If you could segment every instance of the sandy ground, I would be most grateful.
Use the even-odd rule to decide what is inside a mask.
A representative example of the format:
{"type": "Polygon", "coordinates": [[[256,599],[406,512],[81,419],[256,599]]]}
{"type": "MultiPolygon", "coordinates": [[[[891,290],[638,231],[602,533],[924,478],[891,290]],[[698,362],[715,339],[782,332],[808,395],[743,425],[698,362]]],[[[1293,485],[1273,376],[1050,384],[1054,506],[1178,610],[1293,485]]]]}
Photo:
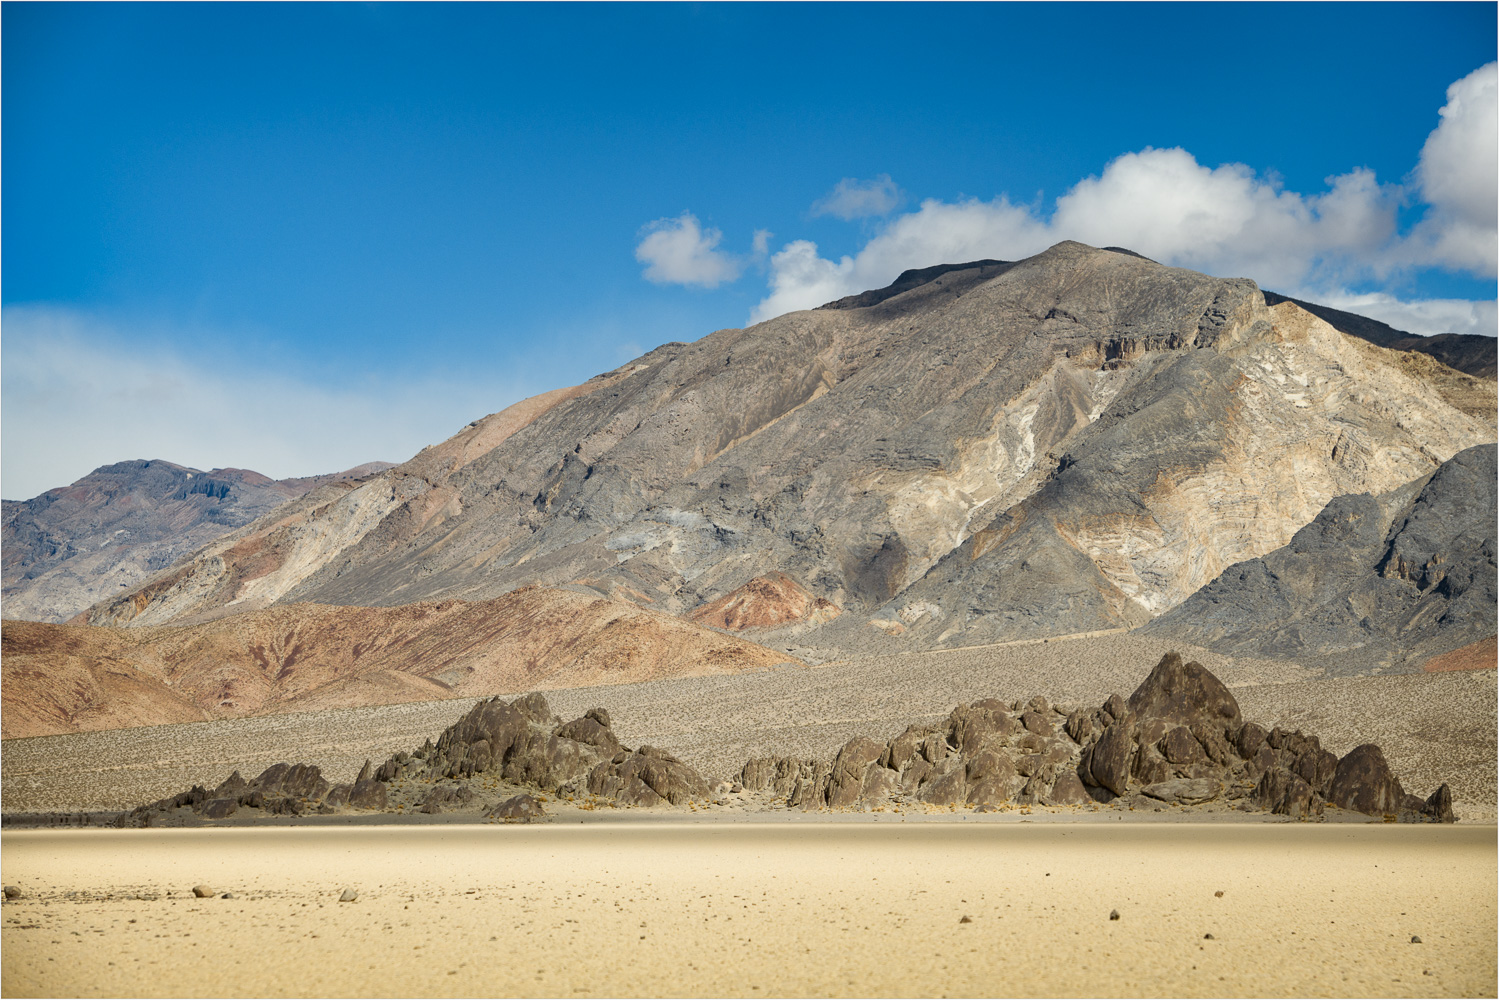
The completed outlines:
{"type": "MultiPolygon", "coordinates": [[[[670,750],[710,776],[727,777],[753,756],[794,754],[827,757],[856,734],[888,739],[913,722],[936,722],[958,703],[985,697],[1015,698],[1043,694],[1054,702],[1098,705],[1112,692],[1130,693],[1170,645],[1134,634],[860,659],[817,667],[546,692],[555,711],[569,719],[598,704],[610,709],[616,731],[628,744],[650,743],[670,750]]],[[[317,762],[334,781],[351,780],[366,757],[378,761],[439,734],[474,702],[466,699],[5,741],[1,749],[4,811],[67,811],[130,808],[200,783],[212,788],[238,768],[249,778],[277,761],[317,762]]],[[[1445,780],[1453,786],[1459,816],[1489,823],[1496,817],[1496,675],[1494,671],[1323,679],[1293,664],[1229,658],[1181,646],[1232,686],[1248,718],[1316,733],[1339,755],[1363,742],[1378,742],[1408,789],[1424,796],[1445,780]]]]}
{"type": "Polygon", "coordinates": [[[915,824],[655,824],[581,826],[132,831],[5,832],[2,878],[29,894],[0,908],[5,996],[360,995],[378,996],[1173,995],[1494,996],[1496,980],[1496,840],[1494,827],[1013,825],[915,824]],[[189,888],[202,882],[236,898],[193,899],[189,888]],[[356,903],[336,902],[345,886],[359,891],[356,903]]]}

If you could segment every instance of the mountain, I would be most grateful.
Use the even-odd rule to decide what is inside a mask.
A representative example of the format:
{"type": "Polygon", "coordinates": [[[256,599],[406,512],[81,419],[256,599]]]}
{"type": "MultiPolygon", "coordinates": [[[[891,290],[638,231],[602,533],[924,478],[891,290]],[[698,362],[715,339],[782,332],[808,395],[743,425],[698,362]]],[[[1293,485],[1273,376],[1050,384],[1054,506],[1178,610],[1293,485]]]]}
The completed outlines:
{"type": "Polygon", "coordinates": [[[541,689],[762,670],[795,662],[784,654],[669,616],[592,594],[529,587],[491,601],[422,603],[393,608],[351,608],[297,604],[230,616],[191,626],[123,629],[70,626],[8,620],[0,624],[3,646],[0,667],[4,738],[358,706],[419,702],[541,689]]]}
{"type": "Polygon", "coordinates": [[[1147,626],[1147,631],[1233,655],[1296,660],[1321,667],[1334,676],[1417,664],[1496,635],[1496,521],[1495,484],[1499,477],[1494,444],[1465,449],[1427,476],[1380,497],[1366,494],[1337,497],[1283,548],[1237,565],[1147,626]]]}
{"type": "Polygon", "coordinates": [[[356,481],[392,467],[391,463],[375,462],[331,475],[277,481],[249,470],[231,468],[202,471],[159,460],[137,460],[100,467],[70,486],[51,490],[29,501],[3,501],[0,541],[5,617],[62,622],[98,601],[128,589],[206,543],[324,485],[356,481]]]}
{"type": "Polygon", "coordinates": [[[1273,306],[1283,302],[1291,302],[1322,319],[1340,331],[1392,350],[1418,352],[1430,355],[1453,369],[1486,379],[1495,379],[1499,366],[1499,338],[1479,335],[1446,333],[1433,336],[1417,336],[1366,317],[1267,291],[1263,293],[1267,304],[1273,306]]]}
{"type": "MultiPolygon", "coordinates": [[[[153,625],[293,602],[385,606],[444,599],[484,600],[530,584],[578,586],[680,616],[714,604],[756,580],[771,581],[789,612],[756,639],[830,656],[863,650],[933,648],[1137,626],[1177,605],[1232,566],[1282,548],[1336,496],[1386,493],[1430,473],[1462,449],[1495,441],[1495,383],[1455,371],[1425,355],[1392,351],[1344,334],[1289,301],[1270,307],[1254,283],[1166,267],[1133,254],[1064,243],[1025,261],[947,268],[885,296],[782,316],[744,330],[720,330],[692,344],[669,343],[620,368],[485,417],[407,462],[341,492],[305,497],[212,542],[133,589],[94,605],[77,620],[98,625],[153,625]]],[[[722,624],[771,620],[723,606],[722,624]]]]}

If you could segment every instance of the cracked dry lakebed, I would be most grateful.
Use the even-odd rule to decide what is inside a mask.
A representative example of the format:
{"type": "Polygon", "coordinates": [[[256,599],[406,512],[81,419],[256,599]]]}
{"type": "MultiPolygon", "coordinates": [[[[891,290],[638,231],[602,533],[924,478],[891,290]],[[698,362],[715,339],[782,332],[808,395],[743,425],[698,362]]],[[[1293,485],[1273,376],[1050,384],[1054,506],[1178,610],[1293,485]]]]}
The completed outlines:
{"type": "Polygon", "coordinates": [[[21,893],[2,907],[3,991],[6,996],[374,996],[773,995],[1490,996],[1495,995],[1496,843],[1494,827],[1379,824],[888,823],[742,823],[624,822],[586,825],[35,831],[3,833],[3,879],[21,893]]]}

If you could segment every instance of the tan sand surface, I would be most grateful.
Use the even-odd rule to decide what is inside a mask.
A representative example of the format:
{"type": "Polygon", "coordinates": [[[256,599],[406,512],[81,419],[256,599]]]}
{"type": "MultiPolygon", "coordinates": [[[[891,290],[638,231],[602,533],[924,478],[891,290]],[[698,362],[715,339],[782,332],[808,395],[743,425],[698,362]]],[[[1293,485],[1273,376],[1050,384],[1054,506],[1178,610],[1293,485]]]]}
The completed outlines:
{"type": "Polygon", "coordinates": [[[591,826],[16,832],[3,834],[3,879],[29,894],[0,908],[5,996],[312,996],[619,995],[1494,996],[1496,979],[1496,840],[1494,827],[1362,825],[886,824],[623,823],[591,826]],[[189,887],[205,882],[237,898],[193,899],[189,887]],[[356,903],[336,902],[346,885],[359,891],[356,903]]]}
{"type": "MultiPolygon", "coordinates": [[[[1426,796],[1443,780],[1452,784],[1460,817],[1490,822],[1495,819],[1496,677],[1494,670],[1326,680],[1293,664],[1236,659],[1128,633],[1052,642],[862,658],[806,670],[778,670],[730,676],[686,678],[545,692],[555,711],[571,718],[598,704],[611,710],[615,731],[628,743],[664,746],[710,776],[728,776],[753,756],[796,754],[827,757],[857,734],[886,740],[914,722],[936,722],[957,704],[984,697],[1015,698],[1041,694],[1058,703],[1101,704],[1110,692],[1131,692],[1166,649],[1178,647],[1213,670],[1234,689],[1248,718],[1312,731],[1339,755],[1362,742],[1378,742],[1409,790],[1426,796]]],[[[4,811],[68,811],[129,808],[200,784],[215,786],[237,768],[248,777],[279,761],[317,762],[334,781],[351,781],[361,764],[434,738],[473,704],[473,698],[13,740],[1,744],[4,811]]]]}

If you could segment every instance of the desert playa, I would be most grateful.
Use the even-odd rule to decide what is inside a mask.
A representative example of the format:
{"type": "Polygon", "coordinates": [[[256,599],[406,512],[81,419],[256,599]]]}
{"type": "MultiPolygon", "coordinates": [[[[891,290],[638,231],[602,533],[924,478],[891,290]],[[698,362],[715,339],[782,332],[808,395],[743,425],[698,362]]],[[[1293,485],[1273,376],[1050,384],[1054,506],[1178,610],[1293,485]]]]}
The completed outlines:
{"type": "Polygon", "coordinates": [[[431,996],[1116,995],[1493,996],[1495,983],[1496,852],[1494,827],[1321,824],[1176,824],[969,822],[724,823],[638,822],[542,827],[468,826],[406,828],[5,832],[3,878],[26,894],[3,907],[3,991],[9,996],[431,996]],[[233,897],[194,898],[197,883],[233,897]]]}

